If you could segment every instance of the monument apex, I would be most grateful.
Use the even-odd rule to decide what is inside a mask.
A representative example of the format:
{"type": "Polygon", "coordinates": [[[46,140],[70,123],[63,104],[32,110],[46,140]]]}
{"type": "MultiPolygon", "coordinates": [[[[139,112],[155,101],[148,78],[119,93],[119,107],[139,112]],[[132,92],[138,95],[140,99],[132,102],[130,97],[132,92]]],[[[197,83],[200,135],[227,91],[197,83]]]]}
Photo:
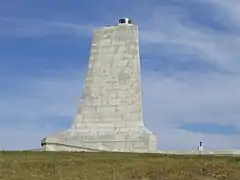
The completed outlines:
{"type": "Polygon", "coordinates": [[[133,24],[131,20],[127,18],[119,19],[117,25],[100,28],[94,31],[89,61],[89,65],[85,81],[81,102],[74,120],[70,128],[42,139],[41,144],[44,150],[49,151],[109,151],[132,152],[156,152],[156,136],[144,126],[142,108],[141,73],[139,48],[138,29],[137,25],[133,24]]]}

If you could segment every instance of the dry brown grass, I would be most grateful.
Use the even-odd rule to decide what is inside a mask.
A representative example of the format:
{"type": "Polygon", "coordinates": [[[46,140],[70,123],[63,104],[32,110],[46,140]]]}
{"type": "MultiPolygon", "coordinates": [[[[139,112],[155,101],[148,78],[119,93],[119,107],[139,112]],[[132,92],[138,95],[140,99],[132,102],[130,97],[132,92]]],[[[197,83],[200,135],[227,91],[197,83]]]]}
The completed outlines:
{"type": "Polygon", "coordinates": [[[103,153],[69,153],[63,152],[59,153],[49,152],[0,152],[0,180],[213,180],[217,179],[238,180],[240,179],[240,158],[236,157],[224,157],[202,156],[167,156],[152,154],[103,153]]]}

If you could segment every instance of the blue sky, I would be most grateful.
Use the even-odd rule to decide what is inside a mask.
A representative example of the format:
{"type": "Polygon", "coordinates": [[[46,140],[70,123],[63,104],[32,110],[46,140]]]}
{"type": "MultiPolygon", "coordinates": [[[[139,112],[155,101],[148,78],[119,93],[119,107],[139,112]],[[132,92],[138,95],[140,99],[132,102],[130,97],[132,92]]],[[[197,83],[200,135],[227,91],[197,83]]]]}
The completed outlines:
{"type": "Polygon", "coordinates": [[[40,139],[47,135],[68,127],[73,120],[82,91],[87,65],[93,29],[115,23],[120,17],[129,17],[139,25],[140,47],[141,52],[144,117],[146,126],[158,135],[158,148],[163,149],[195,149],[199,141],[203,141],[205,148],[216,149],[216,148],[227,149],[240,148],[239,140],[240,136],[240,79],[239,75],[240,71],[240,12],[240,1],[234,0],[223,1],[219,0],[152,0],[110,1],[105,0],[97,1],[93,0],[83,1],[71,0],[67,1],[59,0],[1,0],[0,5],[0,78],[1,82],[0,87],[0,149],[19,149],[39,147],[40,139]]]}

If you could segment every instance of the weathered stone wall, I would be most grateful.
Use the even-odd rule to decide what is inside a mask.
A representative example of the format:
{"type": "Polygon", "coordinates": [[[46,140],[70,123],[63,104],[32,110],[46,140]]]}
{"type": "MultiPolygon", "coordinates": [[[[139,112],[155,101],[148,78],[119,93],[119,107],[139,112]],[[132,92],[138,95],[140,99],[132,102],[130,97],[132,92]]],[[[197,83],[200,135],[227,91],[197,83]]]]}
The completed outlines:
{"type": "Polygon", "coordinates": [[[91,53],[89,61],[89,68],[87,74],[81,101],[78,111],[71,128],[65,131],[49,137],[44,140],[44,146],[46,150],[71,150],[73,149],[81,151],[88,148],[101,150],[112,151],[141,152],[152,152],[156,151],[156,136],[145,128],[143,123],[142,108],[141,79],[140,59],[139,50],[138,29],[136,25],[122,24],[121,25],[101,28],[95,31],[91,48],[91,53]],[[74,145],[74,149],[69,147],[74,145]],[[65,143],[66,147],[63,147],[65,143]]]}

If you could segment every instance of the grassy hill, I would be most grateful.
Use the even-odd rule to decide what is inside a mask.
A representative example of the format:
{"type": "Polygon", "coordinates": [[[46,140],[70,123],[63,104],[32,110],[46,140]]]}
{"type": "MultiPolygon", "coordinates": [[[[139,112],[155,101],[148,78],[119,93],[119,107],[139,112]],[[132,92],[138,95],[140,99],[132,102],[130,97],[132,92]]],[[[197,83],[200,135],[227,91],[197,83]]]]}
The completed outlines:
{"type": "Polygon", "coordinates": [[[101,153],[71,153],[61,152],[57,153],[51,152],[0,152],[0,180],[189,180],[213,180],[217,179],[238,180],[240,179],[240,157],[225,157],[203,156],[166,156],[154,154],[101,153]]]}

